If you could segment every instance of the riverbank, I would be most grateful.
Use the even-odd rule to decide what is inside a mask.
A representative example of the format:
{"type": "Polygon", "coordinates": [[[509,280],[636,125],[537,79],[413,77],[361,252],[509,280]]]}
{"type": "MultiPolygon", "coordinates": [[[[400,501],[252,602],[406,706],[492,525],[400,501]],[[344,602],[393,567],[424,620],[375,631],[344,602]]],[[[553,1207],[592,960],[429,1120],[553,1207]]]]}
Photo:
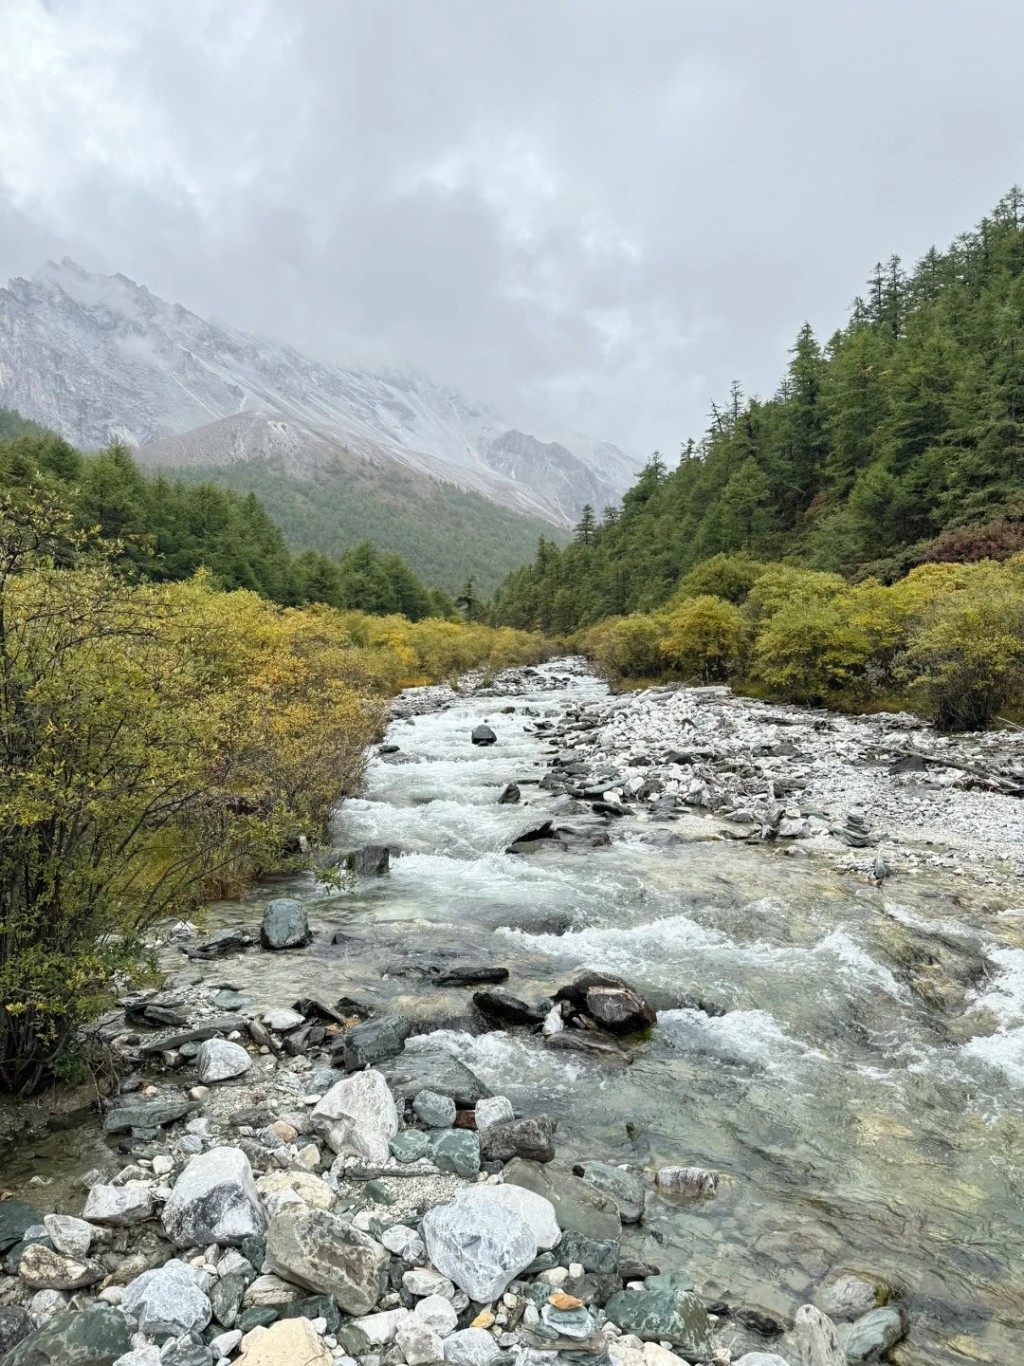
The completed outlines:
{"type": "MultiPolygon", "coordinates": [[[[404,1019],[379,1069],[406,1130],[436,1142],[413,1107],[410,1086],[450,1094],[461,1113],[452,1134],[476,1134],[484,1165],[518,1160],[488,1156],[469,1086],[506,1096],[534,1146],[547,1115],[558,1150],[542,1168],[560,1180],[604,1162],[644,1198],[643,1221],[624,1225],[616,1267],[688,1278],[711,1323],[710,1361],[761,1350],[797,1366],[796,1312],[807,1301],[847,1314],[886,1294],[909,1333],[890,1358],[904,1366],[1006,1359],[1019,1330],[1019,1234],[1007,1195],[1021,1178],[1012,1143],[1022,1011],[1014,992],[1012,861],[990,853],[958,875],[941,863],[955,845],[917,846],[915,833],[866,815],[868,846],[854,849],[825,830],[770,836],[782,785],[805,771],[825,814],[787,792],[788,821],[846,820],[845,785],[826,809],[828,783],[880,779],[869,799],[902,801],[903,782],[821,714],[768,708],[713,690],[662,690],[615,699],[576,662],[561,662],[460,689],[421,689],[395,700],[395,719],[369,768],[365,791],[338,811],[335,850],[388,846],[389,872],[364,871],[337,890],[296,877],[213,908],[201,935],[180,927],[159,945],[163,989],[129,998],[100,1025],[129,1072],[116,1105],[171,1101],[199,1105],[163,1127],[105,1135],[91,1122],[0,1160],[5,1184],[40,1213],[80,1214],[86,1185],[142,1184],[153,1196],[145,1216],[88,1249],[105,1276],[62,1298],[80,1303],[144,1270],[133,1256],[172,1257],[161,1213],[171,1179],[208,1148],[239,1148],[260,1183],[267,1174],[310,1174],[330,1188],[332,1213],[404,1219],[425,1242],[405,1203],[378,1210],[367,1165],[351,1171],[312,1116],[344,1070],[346,1043],[366,1019],[379,1039],[404,1019]],[[626,978],[658,1013],[654,1028],[623,1039],[551,1020],[553,998],[589,967],[626,978]],[[312,937],[282,951],[259,946],[267,898],[296,902],[312,937]],[[240,1045],[249,1065],[239,1076],[201,1079],[204,1036],[240,1045]],[[658,1175],[681,1167],[705,1174],[674,1194],[658,1175]],[[845,1309],[827,1289],[852,1273],[862,1286],[845,1309]],[[991,1251],[964,1255],[983,1225],[991,1251]],[[687,800],[697,779],[709,790],[709,806],[687,800]],[[736,819],[740,794],[755,819],[736,819]],[[470,742],[483,725],[495,742],[470,742]]],[[[516,1363],[546,1349],[523,1336],[548,1299],[535,1268],[488,1308],[493,1349],[516,1363]]],[[[471,1177],[417,1169],[423,1206],[448,1199],[471,1177]]],[[[641,1366],[640,1347],[607,1328],[597,1299],[583,1305],[623,1366],[641,1366]]],[[[1013,798],[952,788],[971,818],[1013,798]]],[[[871,718],[924,747],[932,738],[901,718],[871,718]]],[[[351,1354],[331,1319],[319,1339],[333,1359],[351,1354]]],[[[407,1264],[393,1251],[387,1272],[401,1309],[407,1264]]],[[[405,1354],[389,1341],[353,1355],[398,1362],[405,1354]]],[[[32,1301],[22,1277],[8,1276],[0,1297],[32,1301]]],[[[412,1191],[411,1178],[388,1171],[389,1195],[412,1191]]],[[[303,1299],[304,1290],[282,1275],[281,1304],[303,1299]]]]}

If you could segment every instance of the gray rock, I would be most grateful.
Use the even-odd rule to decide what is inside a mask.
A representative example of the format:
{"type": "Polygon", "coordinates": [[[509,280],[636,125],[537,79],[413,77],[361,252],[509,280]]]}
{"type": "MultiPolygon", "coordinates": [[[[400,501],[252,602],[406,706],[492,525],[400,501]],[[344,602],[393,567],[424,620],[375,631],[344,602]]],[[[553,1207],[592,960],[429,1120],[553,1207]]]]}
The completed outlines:
{"type": "Polygon", "coordinates": [[[453,1173],[467,1179],[474,1177],[480,1171],[481,1157],[480,1144],[476,1134],[471,1130],[451,1129],[435,1132],[431,1139],[430,1152],[431,1159],[440,1171],[453,1173]]]}
{"type": "Polygon", "coordinates": [[[820,1289],[816,1297],[816,1307],[834,1320],[854,1320],[877,1308],[882,1301],[876,1284],[856,1274],[844,1274],[820,1289]]]}
{"type": "Polygon", "coordinates": [[[241,1076],[252,1066],[252,1058],[240,1044],[220,1038],[213,1038],[201,1043],[196,1062],[200,1082],[207,1085],[241,1076]]]}
{"type": "Polygon", "coordinates": [[[276,1213],[270,1224],[267,1241],[267,1262],[278,1276],[315,1292],[333,1296],[342,1310],[354,1316],[369,1314],[383,1293],[390,1259],[388,1252],[375,1240],[344,1220],[326,1211],[307,1209],[301,1206],[286,1206],[276,1213]]]}
{"type": "Polygon", "coordinates": [[[56,1250],[69,1256],[82,1258],[87,1256],[91,1245],[94,1230],[85,1220],[62,1214],[47,1214],[43,1220],[48,1235],[56,1250]]]}
{"type": "Polygon", "coordinates": [[[32,1332],[35,1326],[32,1317],[26,1309],[19,1305],[0,1306],[0,1361],[4,1358],[5,1354],[32,1332]]]}
{"type": "Polygon", "coordinates": [[[597,1274],[615,1274],[618,1268],[620,1252],[618,1240],[609,1239],[594,1239],[573,1230],[564,1233],[558,1247],[558,1255],[560,1263],[565,1266],[577,1263],[583,1266],[585,1271],[597,1274]]]}
{"type": "Polygon", "coordinates": [[[615,1205],[624,1224],[637,1223],[642,1219],[645,1206],[645,1189],[642,1173],[598,1161],[585,1163],[583,1170],[583,1179],[611,1200],[615,1205]]]}
{"type": "Polygon", "coordinates": [[[161,1355],[159,1347],[152,1345],[134,1349],[117,1359],[113,1366],[161,1366],[161,1355]]]}
{"type": "Polygon", "coordinates": [[[265,949],[274,950],[302,947],[310,941],[311,936],[306,909],[301,902],[293,898],[275,898],[268,903],[264,912],[260,933],[260,942],[265,949]]]}
{"type": "Polygon", "coordinates": [[[483,1329],[477,1328],[468,1328],[452,1334],[444,1340],[443,1347],[444,1360],[454,1366],[488,1366],[501,1356],[501,1351],[492,1335],[483,1329]]]}
{"type": "Polygon", "coordinates": [[[514,782],[510,782],[505,787],[499,797],[498,804],[517,804],[521,798],[521,791],[519,785],[514,782]]]}
{"type": "Polygon", "coordinates": [[[497,740],[496,734],[492,728],[484,724],[476,726],[472,731],[471,736],[472,744],[478,746],[491,746],[495,744],[497,740]]]}
{"type": "Polygon", "coordinates": [[[361,876],[382,876],[388,873],[390,865],[390,848],[386,846],[369,844],[346,856],[346,864],[349,871],[361,876]]]}
{"type": "Polygon", "coordinates": [[[200,1105],[186,1099],[158,1099],[154,1100],[131,1102],[117,1106],[104,1114],[103,1131],[110,1134],[125,1132],[135,1129],[148,1129],[166,1126],[198,1110],[200,1105]]]}
{"type": "Polygon", "coordinates": [[[489,1097],[491,1093],[482,1081],[448,1052],[440,1049],[417,1049],[413,1051],[405,1050],[395,1061],[383,1063],[381,1069],[396,1097],[401,1100],[411,1100],[420,1090],[430,1089],[451,1097],[459,1108],[473,1108],[479,1100],[489,1097]]]}
{"type": "Polygon", "coordinates": [[[305,1017],[297,1011],[289,1008],[275,1008],[265,1012],[262,1018],[263,1024],[277,1032],[285,1032],[297,1028],[305,1023],[305,1017]]]}
{"type": "Polygon", "coordinates": [[[794,1334],[800,1354],[802,1366],[847,1366],[846,1355],[839,1341],[838,1332],[832,1320],[811,1305],[803,1305],[797,1311],[794,1322],[794,1334]]]}
{"type": "Polygon", "coordinates": [[[455,1103],[450,1097],[437,1092],[426,1089],[417,1094],[413,1101],[413,1110],[420,1122],[429,1128],[442,1129],[449,1129],[455,1124],[456,1112],[455,1103]]]}
{"type": "Polygon", "coordinates": [[[129,1184],[122,1186],[99,1184],[89,1189],[83,1212],[83,1219],[97,1223],[124,1227],[133,1225],[150,1217],[154,1209],[154,1199],[151,1187],[141,1184],[129,1184]]]}
{"type": "Polygon", "coordinates": [[[374,1018],[353,1026],[344,1034],[341,1047],[342,1061],[345,1070],[351,1072],[386,1061],[399,1055],[412,1031],[411,1021],[400,1016],[388,1014],[374,1018]]]}
{"type": "Polygon", "coordinates": [[[212,1243],[239,1245],[246,1237],[263,1235],[266,1224],[248,1159],[240,1149],[221,1147],[193,1156],[183,1169],[166,1203],[163,1214],[163,1227],[168,1237],[180,1247],[205,1247],[212,1243]]]}
{"type": "Polygon", "coordinates": [[[409,1129],[400,1132],[389,1140],[389,1149],[392,1155],[400,1162],[409,1163],[416,1161],[426,1156],[430,1147],[430,1141],[428,1135],[419,1130],[409,1129]]]}
{"type": "Polygon", "coordinates": [[[247,1278],[239,1272],[230,1272],[226,1274],[221,1274],[209,1292],[209,1296],[214,1319],[226,1329],[232,1329],[238,1316],[247,1285],[247,1278]]]}
{"type": "Polygon", "coordinates": [[[425,1366],[429,1363],[443,1361],[443,1345],[441,1337],[427,1324],[418,1320],[415,1315],[410,1315],[397,1328],[395,1338],[398,1347],[409,1366],[425,1366]]]}
{"type": "Polygon", "coordinates": [[[25,1247],[18,1264],[18,1276],[29,1286],[36,1289],[74,1290],[93,1284],[106,1274],[103,1267],[92,1261],[63,1254],[42,1243],[36,1243],[25,1247]]]}
{"type": "Polygon", "coordinates": [[[475,1104],[475,1119],[477,1130],[480,1134],[492,1125],[510,1122],[515,1118],[512,1105],[508,1098],[503,1096],[484,1097],[475,1104]]]}
{"type": "Polygon", "coordinates": [[[556,1122],[545,1114],[489,1125],[480,1139],[482,1153],[485,1159],[503,1162],[519,1157],[532,1161],[544,1163],[552,1161],[555,1155],[554,1134],[556,1122]]]}
{"type": "Polygon", "coordinates": [[[243,930],[233,927],[228,927],[217,932],[208,939],[200,943],[184,947],[188,957],[199,960],[211,960],[239,953],[254,943],[253,937],[243,930]]]}
{"type": "Polygon", "coordinates": [[[503,1293],[511,1281],[533,1261],[538,1250],[530,1225],[518,1213],[492,1202],[456,1201],[431,1208],[423,1218],[423,1233],[432,1265],[478,1303],[488,1303],[503,1293]]]}
{"type": "Polygon", "coordinates": [[[44,1325],[24,1338],[3,1358],[3,1366],[110,1366],[131,1348],[129,1323],[118,1309],[100,1308],[88,1312],[69,1311],[56,1314],[44,1325]]]}
{"type": "MultiPolygon", "coordinates": [[[[606,1316],[626,1332],[633,1334],[645,1341],[669,1341],[684,1355],[701,1360],[713,1354],[712,1329],[705,1306],[693,1292],[669,1281],[652,1289],[649,1283],[640,1291],[622,1290],[611,1297],[605,1307],[606,1316]]],[[[665,1282],[667,1278],[649,1278],[665,1282]]]]}
{"type": "Polygon", "coordinates": [[[716,1194],[718,1182],[717,1174],[706,1169],[695,1167],[666,1166],[657,1172],[656,1180],[659,1187],[672,1193],[690,1198],[702,1198],[716,1194]]]}
{"type": "Polygon", "coordinates": [[[33,1207],[25,1202],[15,1199],[0,1201],[0,1253],[4,1253],[23,1239],[26,1230],[42,1222],[42,1215],[33,1207]]]}
{"type": "Polygon", "coordinates": [[[371,1069],[346,1078],[336,1083],[321,1099],[311,1113],[311,1123],[327,1133],[331,1148],[337,1152],[351,1150],[373,1163],[386,1163],[390,1153],[389,1143],[398,1133],[398,1113],[387,1082],[381,1073],[371,1069]]]}
{"type": "Polygon", "coordinates": [[[161,1349],[160,1360],[161,1366],[213,1366],[214,1359],[211,1349],[204,1343],[188,1335],[184,1335],[179,1338],[167,1341],[161,1349]]]}
{"type": "Polygon", "coordinates": [[[755,1351],[744,1355],[735,1362],[733,1366],[789,1366],[788,1362],[778,1354],[755,1351]]]}
{"type": "Polygon", "coordinates": [[[122,1303],[123,1311],[137,1320],[140,1331],[156,1339],[175,1338],[193,1332],[200,1332],[208,1326],[212,1316],[210,1299],[195,1284],[189,1268],[181,1261],[172,1260],[158,1268],[144,1272],[125,1287],[122,1303]]]}
{"type": "Polygon", "coordinates": [[[895,1308],[885,1307],[872,1310],[850,1325],[839,1330],[840,1340],[844,1349],[846,1362],[851,1364],[872,1361],[883,1356],[905,1335],[906,1325],[902,1313],[895,1308]]]}
{"type": "Polygon", "coordinates": [[[516,1158],[502,1172],[502,1181],[524,1187],[549,1200],[554,1207],[559,1224],[563,1230],[581,1233],[589,1238],[600,1240],[618,1240],[621,1236],[621,1222],[617,1211],[611,1201],[580,1179],[569,1173],[559,1171],[550,1164],[541,1164],[516,1158]]]}
{"type": "Polygon", "coordinates": [[[449,1298],[440,1294],[433,1294],[421,1298],[415,1307],[414,1314],[429,1326],[442,1338],[451,1333],[457,1327],[458,1315],[449,1298]]]}
{"type": "Polygon", "coordinates": [[[485,1218],[487,1204],[498,1204],[522,1218],[530,1228],[539,1250],[553,1249],[562,1237],[554,1208],[550,1201],[522,1187],[504,1183],[488,1183],[470,1187],[459,1195],[458,1199],[463,1202],[479,1203],[485,1218]]]}

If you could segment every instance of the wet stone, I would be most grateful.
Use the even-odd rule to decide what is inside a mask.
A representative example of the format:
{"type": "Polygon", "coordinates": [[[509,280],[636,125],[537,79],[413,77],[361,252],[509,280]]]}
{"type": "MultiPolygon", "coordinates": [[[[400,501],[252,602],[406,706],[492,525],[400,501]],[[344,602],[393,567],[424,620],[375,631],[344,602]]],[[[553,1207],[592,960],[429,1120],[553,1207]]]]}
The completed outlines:
{"type": "Polygon", "coordinates": [[[279,950],[301,947],[307,944],[311,937],[307,913],[302,903],[293,898],[276,898],[267,903],[261,924],[260,937],[261,946],[269,950],[279,950]]]}
{"type": "Polygon", "coordinates": [[[449,1129],[455,1125],[456,1111],[455,1102],[448,1096],[426,1089],[417,1094],[413,1101],[413,1110],[420,1122],[430,1129],[449,1129]]]}
{"type": "Polygon", "coordinates": [[[638,1291],[623,1290],[612,1296],[605,1307],[608,1318],[627,1333],[631,1333],[646,1341],[669,1341],[684,1353],[701,1359],[712,1354],[711,1324],[704,1306],[692,1291],[667,1287],[651,1288],[647,1285],[638,1291]]]}
{"type": "Polygon", "coordinates": [[[555,1155],[554,1133],[556,1125],[554,1120],[543,1115],[489,1125],[480,1139],[484,1159],[505,1162],[517,1157],[541,1163],[551,1162],[555,1155]]]}
{"type": "Polygon", "coordinates": [[[23,1239],[26,1230],[43,1222],[43,1215],[28,1203],[15,1199],[0,1201],[0,1253],[5,1252],[23,1239]]]}
{"type": "Polygon", "coordinates": [[[615,1203],[623,1223],[637,1223],[642,1219],[645,1205],[645,1191],[643,1177],[640,1172],[598,1161],[585,1163],[582,1169],[583,1179],[615,1203]]]}
{"type": "Polygon", "coordinates": [[[118,1309],[101,1308],[87,1312],[69,1311],[56,1314],[45,1325],[28,1335],[4,1357],[4,1366],[112,1366],[115,1361],[130,1350],[131,1342],[128,1321],[118,1309]]]}
{"type": "Polygon", "coordinates": [[[386,1061],[399,1055],[412,1031],[411,1021],[397,1015],[384,1015],[354,1026],[344,1034],[341,1044],[342,1063],[346,1071],[354,1071],[386,1061]]]}
{"type": "Polygon", "coordinates": [[[906,1329],[902,1314],[895,1308],[884,1307],[872,1310],[847,1327],[841,1328],[839,1334],[847,1362],[852,1364],[873,1361],[884,1355],[904,1336],[906,1329]]]}

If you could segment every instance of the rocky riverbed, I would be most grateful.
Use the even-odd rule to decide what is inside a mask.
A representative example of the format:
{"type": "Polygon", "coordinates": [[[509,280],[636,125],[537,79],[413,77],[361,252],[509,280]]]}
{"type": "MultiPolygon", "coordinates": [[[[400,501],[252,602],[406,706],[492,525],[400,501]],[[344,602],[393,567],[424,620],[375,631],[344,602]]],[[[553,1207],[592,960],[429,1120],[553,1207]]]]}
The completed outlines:
{"type": "Polygon", "coordinates": [[[70,1117],[61,1131],[0,1150],[0,1363],[211,1366],[212,1362],[480,1366],[672,1366],[673,1361],[820,1366],[884,1359],[907,1366],[1012,1360],[1022,1338],[1019,1089],[1024,1077],[1024,962],[1018,774],[1024,767],[1016,734],[942,740],[911,717],[843,718],[738,699],[723,689],[658,689],[612,697],[574,661],[453,690],[421,689],[402,697],[361,797],[339,812],[332,863],[354,869],[340,889],[297,878],[214,909],[207,927],[164,927],[162,989],[127,997],[98,1027],[121,1060],[123,1083],[99,1120],[70,1117]]]}

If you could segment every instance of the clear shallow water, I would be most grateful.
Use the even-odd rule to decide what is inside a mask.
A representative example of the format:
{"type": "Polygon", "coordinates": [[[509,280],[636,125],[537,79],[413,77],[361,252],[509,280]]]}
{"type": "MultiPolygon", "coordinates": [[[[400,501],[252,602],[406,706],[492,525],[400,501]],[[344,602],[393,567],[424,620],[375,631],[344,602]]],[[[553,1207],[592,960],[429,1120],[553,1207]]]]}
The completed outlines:
{"type": "MultiPolygon", "coordinates": [[[[271,890],[307,899],[317,940],[302,954],[252,954],[201,967],[205,979],[247,988],[261,1007],[345,995],[410,1013],[428,1030],[411,1047],[446,1046],[524,1112],[547,1111],[559,1118],[561,1156],[709,1166],[726,1175],[718,1198],[692,1206],[653,1197],[636,1249],[666,1267],[686,1267],[704,1293],[788,1317],[824,1277],[843,1268],[872,1272],[906,1288],[913,1330],[895,1358],[906,1366],[1024,1360],[1024,922],[951,877],[896,878],[879,889],[781,850],[716,841],[714,819],[677,824],[634,815],[610,824],[611,847],[517,857],[502,852],[517,835],[559,809],[537,786],[550,745],[524,730],[523,705],[558,713],[569,699],[602,696],[602,685],[586,679],[513,702],[477,697],[390,729],[389,737],[413,763],[371,762],[364,796],[340,810],[334,837],[341,848],[372,841],[399,847],[390,875],[327,893],[307,879],[283,880],[271,890]],[[655,996],[662,1008],[657,1029],[629,1068],[544,1048],[532,1035],[471,1032],[470,991],[441,991],[424,979],[424,963],[441,957],[507,965],[514,993],[539,1000],[584,966],[615,971],[655,996]],[[485,718],[499,734],[494,748],[473,748],[469,731],[485,718]],[[522,783],[524,805],[498,807],[500,789],[512,779],[522,783]],[[689,996],[719,1003],[728,1013],[715,1018],[681,1004],[689,996]]],[[[212,922],[257,924],[267,887],[215,910],[212,922]]],[[[566,821],[603,823],[588,814],[566,821]]]]}

